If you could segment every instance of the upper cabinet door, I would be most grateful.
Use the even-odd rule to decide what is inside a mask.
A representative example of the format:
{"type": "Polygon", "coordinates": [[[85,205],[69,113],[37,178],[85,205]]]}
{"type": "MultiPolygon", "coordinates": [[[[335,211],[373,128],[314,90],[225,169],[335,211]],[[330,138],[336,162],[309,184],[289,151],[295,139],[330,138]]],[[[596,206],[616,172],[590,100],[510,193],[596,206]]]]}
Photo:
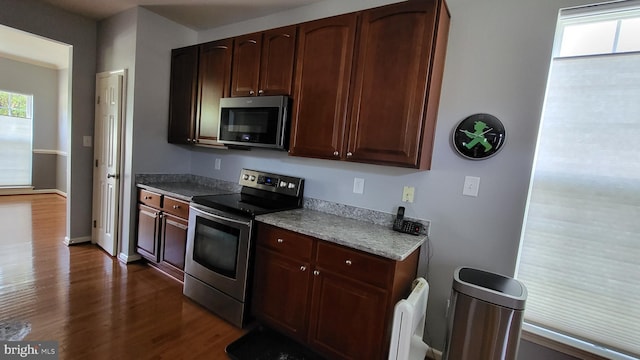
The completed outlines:
{"type": "Polygon", "coordinates": [[[195,133],[194,121],[196,114],[197,81],[198,61],[198,46],[191,46],[172,50],[171,59],[170,93],[168,143],[189,144],[194,143],[195,133]]]}
{"type": "MultiPolygon", "coordinates": [[[[435,117],[424,119],[428,102],[436,101],[429,106],[437,106],[440,84],[430,81],[434,71],[435,37],[444,35],[436,32],[448,30],[448,13],[445,17],[446,30],[438,29],[439,12],[447,13],[445,5],[436,0],[422,1],[410,1],[374,9],[363,12],[359,36],[358,55],[355,65],[352,97],[350,102],[351,112],[347,160],[410,167],[421,167],[421,157],[425,156],[430,159],[435,117]]],[[[444,62],[444,48],[440,58],[436,61],[444,62]]]]}
{"type": "Polygon", "coordinates": [[[231,96],[252,96],[257,94],[259,81],[260,58],[262,38],[261,33],[256,33],[247,35],[241,36],[235,38],[232,79],[231,96]]]}
{"type": "Polygon", "coordinates": [[[200,45],[199,78],[198,76],[199,90],[199,100],[197,129],[196,131],[198,144],[219,145],[217,138],[219,119],[219,106],[220,98],[229,96],[230,90],[231,60],[232,61],[233,39],[226,39],[200,45]]]}
{"type": "Polygon", "coordinates": [[[260,68],[260,85],[258,89],[258,95],[290,95],[292,84],[295,54],[296,36],[297,25],[288,27],[271,30],[264,32],[262,40],[261,65],[260,68]]]}
{"type": "Polygon", "coordinates": [[[298,52],[296,60],[294,93],[293,97],[294,103],[292,113],[291,142],[290,151],[291,155],[324,158],[340,158],[343,147],[349,87],[357,18],[356,12],[306,23],[300,25],[298,36],[298,52]]]}

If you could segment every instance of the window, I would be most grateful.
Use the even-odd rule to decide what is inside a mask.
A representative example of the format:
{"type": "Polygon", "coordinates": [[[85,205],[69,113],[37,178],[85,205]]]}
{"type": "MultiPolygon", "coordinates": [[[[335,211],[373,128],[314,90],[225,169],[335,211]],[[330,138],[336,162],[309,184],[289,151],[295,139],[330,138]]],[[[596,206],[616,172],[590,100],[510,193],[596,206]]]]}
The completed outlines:
{"type": "Polygon", "coordinates": [[[625,8],[616,8],[613,4],[561,11],[558,24],[555,53],[551,66],[523,229],[516,277],[525,283],[529,292],[525,313],[525,329],[608,358],[625,359],[640,357],[640,226],[640,140],[636,137],[640,132],[640,9],[637,1],[624,1],[625,8]]]}
{"type": "Polygon", "coordinates": [[[0,187],[8,187],[31,186],[32,173],[32,112],[33,96],[9,92],[0,90],[0,187]]]}

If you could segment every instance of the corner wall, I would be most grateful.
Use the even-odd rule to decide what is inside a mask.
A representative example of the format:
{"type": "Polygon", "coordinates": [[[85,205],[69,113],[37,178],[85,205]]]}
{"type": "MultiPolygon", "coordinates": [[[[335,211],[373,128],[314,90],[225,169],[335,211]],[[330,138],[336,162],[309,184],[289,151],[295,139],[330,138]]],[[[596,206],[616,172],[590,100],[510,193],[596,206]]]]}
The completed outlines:
{"type": "Polygon", "coordinates": [[[87,240],[91,235],[92,159],[94,149],[82,146],[83,135],[93,135],[93,126],[94,108],[93,101],[95,85],[96,33],[96,23],[91,20],[63,11],[49,5],[31,0],[4,0],[0,17],[0,24],[35,34],[73,46],[71,95],[73,100],[71,109],[68,170],[70,174],[68,180],[67,205],[68,209],[67,228],[67,236],[70,242],[87,240]]]}
{"type": "Polygon", "coordinates": [[[58,150],[58,135],[57,123],[59,90],[58,85],[58,70],[0,57],[0,89],[32,95],[34,99],[33,122],[32,184],[35,190],[45,190],[57,189],[58,168],[57,163],[60,156],[58,150]]]}

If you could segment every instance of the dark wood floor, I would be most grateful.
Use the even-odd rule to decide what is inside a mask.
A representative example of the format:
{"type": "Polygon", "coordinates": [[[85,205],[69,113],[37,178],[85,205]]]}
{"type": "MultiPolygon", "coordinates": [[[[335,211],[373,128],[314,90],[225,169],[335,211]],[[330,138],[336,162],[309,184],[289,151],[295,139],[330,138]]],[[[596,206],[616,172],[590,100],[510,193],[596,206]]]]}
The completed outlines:
{"type": "Polygon", "coordinates": [[[245,332],[218,318],[184,297],[180,283],[143,264],[123,264],[94,245],[76,245],[68,247],[63,244],[65,233],[65,199],[57,195],[31,195],[27,196],[0,196],[0,321],[25,321],[31,323],[31,332],[23,339],[30,341],[58,340],[60,359],[228,359],[223,349],[245,332]]]}

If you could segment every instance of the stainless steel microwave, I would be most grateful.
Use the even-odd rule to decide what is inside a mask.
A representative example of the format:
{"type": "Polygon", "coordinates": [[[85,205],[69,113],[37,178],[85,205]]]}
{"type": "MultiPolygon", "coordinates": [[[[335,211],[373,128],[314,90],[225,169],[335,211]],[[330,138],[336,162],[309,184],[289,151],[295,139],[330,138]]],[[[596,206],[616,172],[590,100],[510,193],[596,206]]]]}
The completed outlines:
{"type": "Polygon", "coordinates": [[[289,125],[288,114],[291,100],[286,96],[257,96],[255,97],[244,97],[224,98],[220,99],[220,118],[218,132],[218,141],[225,144],[247,147],[255,147],[281,149],[286,150],[288,146],[289,125]]]}

